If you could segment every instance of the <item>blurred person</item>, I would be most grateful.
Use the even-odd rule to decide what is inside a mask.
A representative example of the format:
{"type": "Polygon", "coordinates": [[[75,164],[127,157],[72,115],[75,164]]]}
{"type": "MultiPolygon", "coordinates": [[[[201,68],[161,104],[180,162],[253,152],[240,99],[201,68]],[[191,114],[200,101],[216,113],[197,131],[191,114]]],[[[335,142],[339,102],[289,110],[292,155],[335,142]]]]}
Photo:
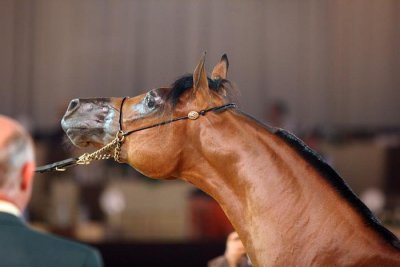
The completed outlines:
{"type": "Polygon", "coordinates": [[[233,231],[233,227],[222,209],[216,201],[210,196],[199,189],[196,188],[190,193],[189,198],[189,212],[191,225],[190,230],[190,238],[194,240],[201,240],[205,241],[214,240],[225,240],[226,236],[233,231]]]}
{"type": "Polygon", "coordinates": [[[228,236],[226,243],[226,249],[224,255],[215,258],[208,262],[208,267],[250,267],[252,266],[250,261],[246,255],[246,251],[242,242],[239,237],[237,232],[231,232],[228,236]]]}
{"type": "Polygon", "coordinates": [[[265,119],[266,124],[275,127],[284,129],[288,131],[297,135],[299,134],[300,129],[298,129],[297,124],[293,117],[293,115],[290,111],[289,107],[285,101],[278,99],[276,99],[266,106],[265,119]]]}
{"type": "Polygon", "coordinates": [[[86,267],[95,267],[102,266],[102,261],[97,251],[91,247],[51,235],[38,232],[28,227],[21,217],[30,199],[33,185],[33,175],[35,166],[33,146],[31,138],[25,130],[15,121],[4,116],[0,115],[0,247],[0,266],[8,267],[39,266],[46,266],[71,267],[75,266],[86,267]]]}

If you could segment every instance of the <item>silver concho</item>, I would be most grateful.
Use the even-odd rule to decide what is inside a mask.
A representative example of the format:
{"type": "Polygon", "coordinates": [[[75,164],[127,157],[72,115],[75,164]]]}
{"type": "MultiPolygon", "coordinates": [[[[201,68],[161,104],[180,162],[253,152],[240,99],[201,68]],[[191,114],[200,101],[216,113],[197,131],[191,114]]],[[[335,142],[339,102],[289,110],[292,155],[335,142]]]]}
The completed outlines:
{"type": "Polygon", "coordinates": [[[196,120],[199,116],[199,113],[195,111],[190,111],[188,114],[188,118],[192,120],[196,120]]]}

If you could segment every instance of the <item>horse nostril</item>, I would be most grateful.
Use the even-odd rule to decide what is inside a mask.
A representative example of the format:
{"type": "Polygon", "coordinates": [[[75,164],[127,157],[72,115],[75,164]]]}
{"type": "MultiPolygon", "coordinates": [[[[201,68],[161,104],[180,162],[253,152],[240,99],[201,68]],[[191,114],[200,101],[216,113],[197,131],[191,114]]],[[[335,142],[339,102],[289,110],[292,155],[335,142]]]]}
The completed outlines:
{"type": "Polygon", "coordinates": [[[71,112],[79,105],[79,99],[73,99],[72,101],[71,99],[70,105],[69,103],[68,110],[66,111],[71,112]]]}

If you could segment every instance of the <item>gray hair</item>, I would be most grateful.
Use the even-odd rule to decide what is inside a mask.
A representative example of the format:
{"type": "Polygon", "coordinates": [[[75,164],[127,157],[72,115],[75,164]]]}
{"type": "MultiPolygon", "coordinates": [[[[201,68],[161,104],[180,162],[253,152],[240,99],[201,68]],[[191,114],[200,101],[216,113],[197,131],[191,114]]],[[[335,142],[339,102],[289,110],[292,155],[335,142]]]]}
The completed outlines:
{"type": "Polygon", "coordinates": [[[22,131],[15,131],[12,135],[7,138],[4,143],[0,149],[0,188],[7,190],[12,188],[20,182],[20,172],[22,167],[26,162],[34,160],[34,154],[32,145],[30,137],[26,133],[22,131]]]}

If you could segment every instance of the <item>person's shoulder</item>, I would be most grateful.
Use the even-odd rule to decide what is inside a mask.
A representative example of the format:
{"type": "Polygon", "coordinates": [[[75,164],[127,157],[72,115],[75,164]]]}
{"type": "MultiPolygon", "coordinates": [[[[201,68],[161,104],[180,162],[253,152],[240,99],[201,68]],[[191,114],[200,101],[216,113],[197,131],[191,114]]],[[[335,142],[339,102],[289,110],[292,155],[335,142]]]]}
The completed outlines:
{"type": "Polygon", "coordinates": [[[32,229],[29,230],[32,232],[33,238],[35,238],[41,241],[42,242],[50,244],[53,246],[57,246],[62,247],[66,249],[76,249],[80,250],[87,251],[93,250],[93,248],[87,245],[71,240],[51,234],[46,233],[37,231],[32,229]]]}
{"type": "Polygon", "coordinates": [[[31,233],[31,237],[32,247],[42,250],[46,249],[51,250],[54,255],[58,255],[60,257],[67,257],[66,261],[67,260],[72,260],[73,258],[84,263],[82,266],[84,267],[89,266],[102,266],[102,261],[99,252],[94,247],[61,237],[55,235],[44,233],[31,229],[27,230],[31,233]]]}

